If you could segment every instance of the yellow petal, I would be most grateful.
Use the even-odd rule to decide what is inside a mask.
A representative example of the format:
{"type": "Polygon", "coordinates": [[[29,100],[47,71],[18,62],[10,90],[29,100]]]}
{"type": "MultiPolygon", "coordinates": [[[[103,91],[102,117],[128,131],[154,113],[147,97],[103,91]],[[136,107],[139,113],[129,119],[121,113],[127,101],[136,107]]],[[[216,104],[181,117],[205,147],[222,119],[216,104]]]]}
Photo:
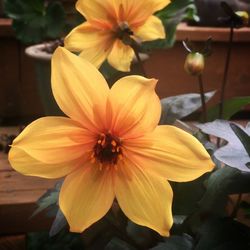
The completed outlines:
{"type": "Polygon", "coordinates": [[[152,1],[153,7],[153,13],[160,10],[164,8],[169,4],[171,3],[171,0],[149,0],[152,1]]]}
{"type": "Polygon", "coordinates": [[[61,117],[45,117],[37,120],[33,122],[25,128],[19,136],[14,140],[13,145],[18,148],[23,150],[33,158],[44,163],[49,164],[56,164],[70,161],[81,157],[92,149],[95,142],[95,137],[88,131],[80,127],[78,123],[71,120],[72,119],[61,117]]]}
{"type": "Polygon", "coordinates": [[[54,96],[59,106],[65,114],[82,124],[87,129],[95,132],[99,132],[104,128],[105,109],[107,97],[109,90],[109,88],[104,78],[98,70],[91,64],[87,61],[73,54],[60,46],[55,52],[52,58],[52,88],[54,96]]]}
{"type": "Polygon", "coordinates": [[[76,9],[88,20],[93,20],[97,19],[102,20],[112,20],[115,14],[114,6],[113,4],[113,0],[104,0],[106,1],[98,0],[78,0],[76,4],[76,9]]]}
{"type": "Polygon", "coordinates": [[[201,143],[194,137],[188,133],[180,129],[173,126],[169,126],[159,126],[150,134],[146,135],[143,137],[132,140],[127,140],[123,142],[124,148],[128,151],[126,156],[141,166],[147,171],[172,181],[184,182],[193,180],[205,173],[210,171],[215,167],[209,155],[201,143]]]}
{"type": "Polygon", "coordinates": [[[107,118],[109,123],[109,127],[112,133],[122,138],[134,138],[142,135],[147,132],[152,131],[157,125],[159,121],[161,111],[161,107],[159,99],[155,92],[155,87],[157,80],[153,79],[149,79],[139,76],[128,76],[122,78],[115,83],[111,89],[110,94],[107,105],[107,118]]]}
{"type": "Polygon", "coordinates": [[[111,51],[108,57],[108,61],[110,65],[111,65],[118,70],[126,72],[130,71],[130,65],[132,61],[134,54],[134,53],[133,49],[129,46],[124,44],[121,40],[117,39],[114,43],[111,51]]]}
{"type": "Polygon", "coordinates": [[[107,213],[111,206],[114,199],[113,182],[111,173],[107,169],[100,171],[98,166],[94,165],[87,165],[83,168],[79,168],[75,171],[66,177],[61,189],[59,199],[59,204],[60,208],[65,216],[70,226],[70,231],[75,232],[81,232],[100,219],[107,213]]]}
{"type": "Polygon", "coordinates": [[[150,16],[144,24],[134,31],[135,36],[139,37],[142,41],[149,41],[159,39],[164,39],[165,37],[165,32],[164,27],[160,19],[154,16],[150,16]]]}
{"type": "Polygon", "coordinates": [[[115,195],[122,210],[129,219],[140,225],[148,227],[156,231],[163,236],[168,236],[173,222],[171,209],[172,203],[172,190],[168,182],[162,178],[160,178],[155,175],[151,175],[143,171],[141,167],[138,166],[127,160],[123,164],[119,164],[115,177],[115,195]]]}
{"type": "Polygon", "coordinates": [[[112,43],[113,41],[111,32],[97,29],[87,22],[85,22],[72,30],[64,40],[65,47],[69,50],[75,52],[81,52],[80,56],[84,58],[89,61],[97,67],[100,67],[101,65],[107,57],[112,47],[112,43]]]}
{"type": "Polygon", "coordinates": [[[75,169],[83,164],[83,161],[79,159],[67,162],[55,164],[46,164],[37,160],[33,158],[20,148],[14,146],[10,148],[9,157],[9,161],[12,167],[17,171],[25,175],[42,177],[45,178],[59,178],[64,176],[75,170],[75,169]]]}

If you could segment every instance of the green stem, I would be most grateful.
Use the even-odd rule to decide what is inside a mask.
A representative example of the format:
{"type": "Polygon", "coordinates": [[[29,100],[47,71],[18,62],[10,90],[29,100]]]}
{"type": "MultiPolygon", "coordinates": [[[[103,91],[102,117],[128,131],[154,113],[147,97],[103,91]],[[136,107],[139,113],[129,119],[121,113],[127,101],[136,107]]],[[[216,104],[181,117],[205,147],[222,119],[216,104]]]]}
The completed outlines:
{"type": "MultiPolygon", "coordinates": [[[[223,77],[221,88],[220,96],[219,109],[219,119],[223,119],[224,115],[224,102],[226,87],[227,83],[229,66],[231,57],[231,53],[233,41],[234,31],[234,25],[232,21],[230,28],[230,32],[228,44],[228,48],[227,52],[225,65],[223,77]]],[[[221,146],[220,145],[220,138],[217,138],[217,147],[221,146]]]]}
{"type": "Polygon", "coordinates": [[[200,92],[202,107],[202,112],[203,122],[207,122],[207,112],[205,100],[205,97],[203,85],[202,75],[200,75],[199,74],[198,79],[199,84],[200,92]]]}
{"type": "Polygon", "coordinates": [[[221,119],[223,118],[224,106],[224,101],[226,86],[227,85],[228,73],[231,56],[231,53],[233,41],[234,29],[233,24],[231,24],[230,29],[230,33],[228,47],[227,53],[225,66],[224,71],[222,84],[221,89],[220,98],[219,115],[219,119],[221,119]]]}
{"type": "Polygon", "coordinates": [[[141,59],[136,45],[133,45],[132,47],[134,51],[136,58],[138,62],[138,64],[140,68],[140,70],[144,77],[147,77],[147,75],[143,66],[143,64],[141,59]]]}

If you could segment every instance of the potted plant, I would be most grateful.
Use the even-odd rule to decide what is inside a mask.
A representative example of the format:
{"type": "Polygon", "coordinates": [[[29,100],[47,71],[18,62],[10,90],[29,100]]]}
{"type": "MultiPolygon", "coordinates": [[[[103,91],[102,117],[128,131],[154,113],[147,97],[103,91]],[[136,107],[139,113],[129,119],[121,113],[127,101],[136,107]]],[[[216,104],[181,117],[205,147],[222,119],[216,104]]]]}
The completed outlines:
{"type": "Polygon", "coordinates": [[[34,65],[37,76],[38,91],[43,105],[44,111],[46,115],[52,115],[60,113],[60,111],[54,100],[50,86],[50,61],[52,54],[56,47],[63,44],[62,38],[77,22],[77,20],[72,12],[72,8],[68,8],[74,1],[60,1],[42,0],[28,1],[22,0],[20,1],[4,0],[4,8],[6,15],[12,19],[12,26],[18,39],[24,44],[29,45],[26,49],[25,52],[28,56],[33,58],[35,63],[34,65]]]}

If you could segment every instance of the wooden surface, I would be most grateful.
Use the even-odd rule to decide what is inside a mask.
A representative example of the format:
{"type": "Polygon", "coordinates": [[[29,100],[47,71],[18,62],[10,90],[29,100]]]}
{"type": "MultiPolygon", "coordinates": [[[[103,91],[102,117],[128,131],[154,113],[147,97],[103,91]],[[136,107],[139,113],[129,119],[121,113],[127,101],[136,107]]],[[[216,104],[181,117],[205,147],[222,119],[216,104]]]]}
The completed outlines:
{"type": "MultiPolygon", "coordinates": [[[[10,166],[7,159],[7,155],[1,152],[0,153],[0,234],[8,234],[23,233],[31,231],[35,231],[50,228],[51,220],[47,218],[45,214],[40,214],[30,220],[30,217],[36,208],[36,202],[39,197],[46,192],[46,190],[53,187],[56,181],[57,180],[50,180],[34,177],[24,176],[13,170],[10,166]]],[[[11,128],[0,128],[0,134],[8,132],[9,133],[15,133],[17,130],[16,126],[11,128]]]]}
{"type": "Polygon", "coordinates": [[[26,248],[26,236],[24,235],[16,235],[12,236],[4,236],[0,237],[0,250],[25,250],[26,248]]]}

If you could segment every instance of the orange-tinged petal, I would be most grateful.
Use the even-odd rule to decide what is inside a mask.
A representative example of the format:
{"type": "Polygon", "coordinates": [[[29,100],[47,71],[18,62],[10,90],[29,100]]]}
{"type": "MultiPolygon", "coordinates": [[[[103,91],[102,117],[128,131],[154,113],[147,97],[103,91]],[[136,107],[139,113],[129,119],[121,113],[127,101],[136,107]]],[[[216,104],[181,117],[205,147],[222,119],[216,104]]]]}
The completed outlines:
{"type": "Polygon", "coordinates": [[[91,164],[78,169],[67,176],[62,186],[60,193],[59,200],[59,204],[60,208],[65,216],[70,226],[70,231],[75,232],[81,232],[87,228],[95,222],[103,217],[107,213],[111,206],[114,199],[113,181],[112,176],[111,170],[103,169],[101,172],[98,165],[91,164]]]}
{"type": "Polygon", "coordinates": [[[132,61],[134,54],[134,53],[133,49],[129,46],[124,44],[121,40],[117,39],[114,43],[111,51],[108,57],[108,61],[110,65],[111,65],[118,70],[126,72],[130,71],[130,65],[132,61]]]}
{"type": "Polygon", "coordinates": [[[76,8],[88,21],[91,20],[98,20],[108,21],[112,21],[114,17],[116,14],[114,7],[113,0],[78,0],[76,4],[76,8]]]}
{"type": "Polygon", "coordinates": [[[75,170],[79,166],[83,165],[84,161],[84,158],[80,159],[73,160],[68,162],[59,163],[55,164],[46,164],[43,162],[41,162],[32,157],[20,148],[13,146],[10,150],[8,157],[9,157],[9,161],[12,167],[17,171],[25,175],[42,177],[45,178],[59,178],[64,176],[75,170]]]}
{"type": "Polygon", "coordinates": [[[102,131],[104,125],[106,101],[109,90],[109,88],[104,78],[98,70],[91,64],[87,61],[75,55],[60,46],[55,52],[52,58],[52,88],[54,96],[59,106],[66,115],[82,124],[86,128],[91,131],[98,132],[102,131]]]}
{"type": "Polygon", "coordinates": [[[75,122],[68,118],[62,117],[45,117],[37,120],[33,122],[25,128],[19,136],[14,140],[13,145],[14,146],[24,151],[28,154],[33,158],[44,163],[49,164],[56,164],[70,161],[81,157],[92,149],[95,142],[95,137],[88,131],[82,128],[79,123],[75,122]]]}
{"type": "Polygon", "coordinates": [[[99,30],[87,22],[85,22],[72,30],[65,39],[64,42],[66,48],[71,51],[77,52],[81,52],[80,56],[84,58],[89,61],[97,67],[100,67],[101,65],[107,57],[112,47],[113,40],[112,33],[107,31],[99,30]]]}
{"type": "Polygon", "coordinates": [[[119,0],[121,1],[116,1],[114,2],[115,4],[114,8],[117,12],[117,19],[120,21],[126,21],[132,29],[144,24],[147,19],[155,12],[165,7],[170,1],[168,0],[163,0],[165,1],[159,0],[136,0],[138,1],[132,0],[119,0]]]}
{"type": "Polygon", "coordinates": [[[159,39],[164,39],[165,37],[165,32],[164,27],[160,19],[154,16],[150,16],[144,24],[134,31],[134,35],[140,38],[141,41],[149,41],[159,39]]]}
{"type": "Polygon", "coordinates": [[[141,76],[128,76],[122,78],[115,83],[111,89],[109,97],[107,104],[107,119],[109,123],[109,127],[112,133],[119,137],[124,138],[134,138],[143,135],[144,133],[152,131],[157,125],[159,121],[161,111],[161,107],[159,99],[155,92],[155,87],[157,80],[153,79],[148,79],[141,76]]]}
{"type": "Polygon", "coordinates": [[[136,165],[131,161],[125,160],[123,164],[120,162],[117,169],[115,177],[115,195],[122,210],[128,218],[139,225],[146,226],[156,231],[163,236],[168,236],[173,222],[171,209],[173,196],[171,187],[167,181],[155,175],[151,175],[143,171],[143,168],[136,165]]]}
{"type": "Polygon", "coordinates": [[[151,133],[143,137],[132,140],[125,140],[123,143],[127,156],[128,157],[142,167],[144,170],[172,181],[182,182],[194,180],[206,172],[210,171],[215,167],[209,155],[201,143],[194,137],[188,133],[176,127],[167,125],[165,126],[159,126],[151,133]]]}

